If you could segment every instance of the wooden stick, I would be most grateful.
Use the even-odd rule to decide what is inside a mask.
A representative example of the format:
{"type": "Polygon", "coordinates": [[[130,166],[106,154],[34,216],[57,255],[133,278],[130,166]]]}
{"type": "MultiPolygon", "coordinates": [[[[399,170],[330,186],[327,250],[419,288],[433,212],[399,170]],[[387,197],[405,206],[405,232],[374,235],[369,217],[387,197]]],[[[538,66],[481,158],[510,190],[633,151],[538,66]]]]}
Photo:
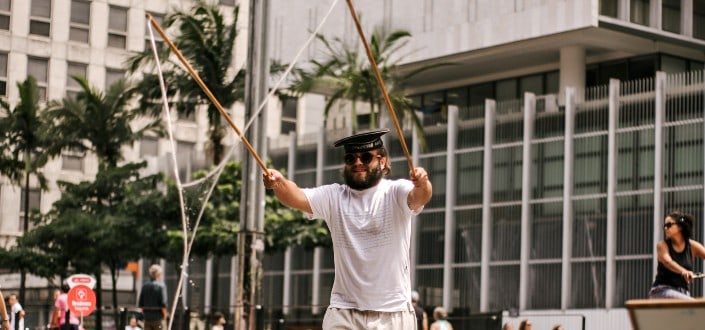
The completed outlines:
{"type": "Polygon", "coordinates": [[[265,173],[269,173],[267,167],[247,139],[238,128],[227,112],[205,84],[199,76],[166,34],[155,19],[148,13],[146,15],[151,24],[157,31],[170,48],[176,55],[187,70],[210,100],[241,139],[243,143],[265,173]]]}
{"type": "Polygon", "coordinates": [[[403,150],[407,159],[408,164],[413,174],[415,174],[415,169],[407,146],[399,123],[382,77],[378,67],[363,31],[354,7],[351,0],[347,0],[347,4],[362,42],[366,51],[369,61],[382,92],[386,105],[390,112],[392,118],[403,150]]]}

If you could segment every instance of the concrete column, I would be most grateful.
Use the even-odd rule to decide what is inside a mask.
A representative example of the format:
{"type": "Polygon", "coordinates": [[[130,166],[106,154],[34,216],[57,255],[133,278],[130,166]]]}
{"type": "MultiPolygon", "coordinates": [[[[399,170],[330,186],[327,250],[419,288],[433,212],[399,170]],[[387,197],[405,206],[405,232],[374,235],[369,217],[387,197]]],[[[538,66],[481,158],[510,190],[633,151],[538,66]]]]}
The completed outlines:
{"type": "Polygon", "coordinates": [[[584,99],[585,80],[586,80],[585,69],[585,49],[581,46],[567,46],[560,49],[559,87],[559,105],[565,105],[565,89],[570,86],[575,88],[576,94],[576,101],[580,101],[584,99]]]}
{"type": "Polygon", "coordinates": [[[482,227],[481,269],[480,282],[480,312],[489,312],[490,278],[489,266],[490,261],[492,242],[492,212],[491,214],[492,192],[493,158],[492,147],[494,145],[495,135],[496,100],[485,100],[484,142],[483,169],[483,176],[482,227]]]}
{"type": "Polygon", "coordinates": [[[452,312],[453,304],[454,274],[452,264],[454,263],[455,249],[456,224],[454,210],[456,202],[457,181],[456,178],[456,156],[458,128],[458,107],[453,105],[448,107],[447,144],[446,171],[446,192],[445,215],[445,240],[444,244],[443,293],[443,305],[448,312],[452,312]]]}
{"type": "Polygon", "coordinates": [[[521,234],[520,269],[519,292],[519,310],[526,310],[528,299],[529,259],[529,252],[531,248],[531,232],[532,208],[530,201],[532,196],[532,170],[533,166],[532,151],[532,141],[534,134],[536,107],[536,96],[532,93],[524,93],[523,145],[522,156],[522,190],[521,213],[521,234]]]}
{"type": "Polygon", "coordinates": [[[616,196],[617,178],[617,132],[619,115],[620,81],[616,79],[610,79],[609,90],[609,110],[608,133],[608,148],[607,155],[608,159],[607,170],[607,207],[606,230],[606,254],[605,277],[605,308],[612,308],[614,304],[614,297],[616,273],[616,262],[615,258],[616,254],[617,206],[616,196]]]}
{"type": "Polygon", "coordinates": [[[655,275],[658,263],[656,244],[661,240],[663,231],[662,226],[664,215],[663,193],[664,179],[663,165],[664,145],[664,140],[663,129],[665,121],[666,97],[666,73],[661,71],[656,73],[655,82],[655,94],[654,105],[655,109],[654,136],[654,189],[653,196],[654,200],[653,205],[653,246],[652,269],[655,275]]]}
{"type": "MultiPolygon", "coordinates": [[[[412,287],[412,291],[417,286],[416,275],[419,242],[418,244],[418,233],[420,224],[417,216],[413,216],[412,218],[410,250],[410,278],[412,287]]],[[[411,155],[413,164],[419,164],[419,156],[421,152],[418,140],[419,140],[416,129],[412,129],[411,155]]],[[[422,115],[420,112],[416,114],[422,119],[422,115]]]]}
{"type": "MultiPolygon", "coordinates": [[[[287,247],[284,256],[284,269],[282,295],[283,314],[288,315],[290,310],[289,306],[291,305],[291,281],[292,255],[293,253],[291,247],[287,247]]],[[[289,134],[289,145],[287,173],[287,178],[294,181],[294,175],[296,168],[296,158],[297,136],[295,131],[291,131],[289,134]]]]}
{"type": "Polygon", "coordinates": [[[208,256],[206,261],[205,270],[205,285],[204,292],[203,313],[208,316],[211,312],[211,306],[213,286],[213,281],[214,277],[217,278],[218,274],[214,276],[213,269],[213,256],[208,256]]]}
{"type": "Polygon", "coordinates": [[[565,120],[564,153],[563,216],[562,269],[561,292],[561,309],[565,310],[569,308],[571,296],[571,286],[572,270],[570,260],[572,256],[573,230],[573,226],[574,220],[572,198],[574,194],[574,143],[575,121],[575,109],[576,105],[575,94],[575,88],[567,87],[565,93],[565,120]]]}

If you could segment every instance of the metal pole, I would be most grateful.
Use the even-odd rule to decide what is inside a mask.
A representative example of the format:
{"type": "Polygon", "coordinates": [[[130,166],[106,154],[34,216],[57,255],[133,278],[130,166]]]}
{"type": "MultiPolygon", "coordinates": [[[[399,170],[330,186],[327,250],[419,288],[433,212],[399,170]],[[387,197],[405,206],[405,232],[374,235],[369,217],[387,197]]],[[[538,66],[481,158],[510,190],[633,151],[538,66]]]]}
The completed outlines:
{"type": "MultiPolygon", "coordinates": [[[[239,237],[238,252],[240,270],[238,278],[239,287],[236,311],[236,329],[245,329],[254,330],[258,324],[262,324],[261,313],[262,264],[264,251],[264,189],[260,179],[262,175],[252,157],[244,157],[242,171],[242,186],[240,218],[241,230],[239,237]],[[246,312],[246,328],[242,328],[241,324],[246,312]]],[[[247,68],[245,86],[245,122],[250,121],[256,115],[252,126],[245,133],[253,143],[253,147],[264,159],[266,148],[266,110],[259,114],[253,113],[264,100],[267,93],[268,68],[266,47],[267,43],[268,0],[259,1],[250,1],[248,14],[248,41],[247,68]]]]}

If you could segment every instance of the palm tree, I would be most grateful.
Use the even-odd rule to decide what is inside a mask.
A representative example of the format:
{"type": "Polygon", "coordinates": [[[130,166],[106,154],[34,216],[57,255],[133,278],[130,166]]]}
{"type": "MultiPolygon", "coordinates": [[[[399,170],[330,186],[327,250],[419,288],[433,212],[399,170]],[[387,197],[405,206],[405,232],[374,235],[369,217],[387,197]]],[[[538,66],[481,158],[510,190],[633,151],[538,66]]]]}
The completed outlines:
{"type": "MultiPolygon", "coordinates": [[[[30,176],[35,175],[42,191],[47,189],[46,180],[41,170],[51,156],[57,155],[49,152],[56,139],[47,134],[47,124],[40,115],[39,96],[37,85],[35,78],[30,76],[23,82],[17,84],[20,94],[20,100],[13,110],[7,102],[0,100],[0,109],[4,113],[0,118],[0,147],[4,151],[0,158],[0,173],[10,178],[12,182],[19,184],[24,177],[24,206],[23,232],[27,233],[29,226],[29,194],[30,176]]],[[[22,268],[21,273],[19,296],[20,301],[24,301],[25,287],[25,278],[26,270],[22,268]]]]}
{"type": "MultiPolygon", "coordinates": [[[[377,128],[377,117],[384,104],[384,98],[375,78],[375,74],[365,54],[357,52],[360,47],[351,47],[338,37],[330,41],[324,35],[318,35],[317,39],[323,44],[328,53],[323,61],[311,60],[311,70],[298,70],[296,79],[292,86],[292,90],[296,93],[321,92],[328,95],[324,113],[326,119],[328,118],[331,108],[342,101],[350,101],[352,112],[352,124],[353,132],[358,131],[357,114],[357,101],[366,102],[370,107],[370,128],[377,128]]],[[[414,111],[411,100],[404,94],[403,85],[405,80],[424,71],[448,64],[443,63],[422,67],[403,76],[395,74],[396,67],[405,56],[397,54],[407,43],[412,34],[403,30],[397,30],[390,32],[381,28],[376,28],[371,35],[369,46],[389,94],[390,99],[394,108],[409,117],[413,122],[419,136],[423,137],[423,124],[414,111]]]]}
{"type": "MultiPolygon", "coordinates": [[[[179,11],[167,16],[164,21],[164,27],[179,30],[173,42],[224,108],[230,108],[235,102],[244,100],[245,71],[241,68],[231,72],[234,59],[233,49],[237,35],[237,24],[239,7],[235,6],[233,22],[227,22],[217,5],[199,1],[187,12],[179,11]]],[[[167,62],[162,64],[164,77],[170,100],[181,115],[192,115],[200,105],[207,105],[209,125],[209,143],[207,149],[214,164],[220,162],[225,150],[222,141],[226,134],[220,112],[208,99],[197,84],[183,68],[181,64],[168,56],[170,49],[162,44],[159,57],[167,62]]],[[[156,75],[146,73],[137,87],[142,95],[142,106],[159,113],[163,107],[160,100],[161,93],[156,75]]],[[[128,59],[129,71],[135,73],[151,68],[155,61],[151,48],[128,59]]]]}
{"type": "Polygon", "coordinates": [[[74,77],[82,89],[74,98],[67,97],[59,101],[50,101],[45,117],[53,124],[49,131],[50,136],[63,142],[54,146],[54,153],[56,149],[80,152],[92,151],[99,158],[100,166],[115,167],[123,158],[121,147],[130,145],[142,138],[148,132],[161,133],[159,119],[148,120],[141,128],[135,130],[132,125],[138,118],[144,118],[144,114],[140,109],[132,108],[131,104],[136,90],[124,80],[120,80],[111,85],[105,93],[91,87],[83,77],[74,77]]]}
{"type": "MultiPolygon", "coordinates": [[[[161,120],[146,118],[140,109],[132,107],[135,89],[123,79],[112,84],[105,93],[91,87],[83,77],[74,76],[73,79],[78,82],[82,90],[73,98],[67,97],[59,101],[50,101],[46,114],[46,119],[54,125],[48,130],[49,135],[63,142],[54,146],[53,152],[64,150],[71,150],[79,152],[91,151],[97,156],[99,163],[98,180],[102,177],[107,180],[121,181],[101,174],[105,173],[122,172],[118,164],[123,159],[122,147],[133,144],[149,132],[160,133],[161,120]],[[138,119],[144,120],[144,124],[138,129],[132,128],[138,119]]],[[[105,205],[109,212],[115,211],[121,188],[113,187],[108,183],[105,190],[98,191],[94,197],[100,205],[105,205]]],[[[97,300],[101,301],[102,284],[100,266],[95,271],[97,282],[97,300]]],[[[94,215],[94,220],[106,228],[110,227],[110,223],[101,220],[109,217],[94,215]]],[[[100,324],[102,314],[99,307],[96,322],[100,324]]],[[[101,262],[108,263],[112,260],[103,258],[101,262]]],[[[112,272],[115,265],[108,264],[112,272]]],[[[113,299],[116,306],[117,303],[115,293],[113,299]]]]}

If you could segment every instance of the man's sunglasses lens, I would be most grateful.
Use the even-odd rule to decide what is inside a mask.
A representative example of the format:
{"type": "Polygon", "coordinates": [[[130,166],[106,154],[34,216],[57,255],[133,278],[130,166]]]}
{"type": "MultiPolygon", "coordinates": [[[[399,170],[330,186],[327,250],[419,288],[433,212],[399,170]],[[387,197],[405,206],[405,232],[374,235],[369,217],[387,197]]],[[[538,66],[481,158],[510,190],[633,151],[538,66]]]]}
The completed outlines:
{"type": "MultiPolygon", "coordinates": [[[[362,163],[364,164],[368,164],[373,160],[375,156],[372,154],[368,152],[361,154],[359,157],[362,163]]],[[[353,165],[358,157],[354,154],[347,154],[344,156],[344,160],[345,164],[349,165],[353,165]]]]}

